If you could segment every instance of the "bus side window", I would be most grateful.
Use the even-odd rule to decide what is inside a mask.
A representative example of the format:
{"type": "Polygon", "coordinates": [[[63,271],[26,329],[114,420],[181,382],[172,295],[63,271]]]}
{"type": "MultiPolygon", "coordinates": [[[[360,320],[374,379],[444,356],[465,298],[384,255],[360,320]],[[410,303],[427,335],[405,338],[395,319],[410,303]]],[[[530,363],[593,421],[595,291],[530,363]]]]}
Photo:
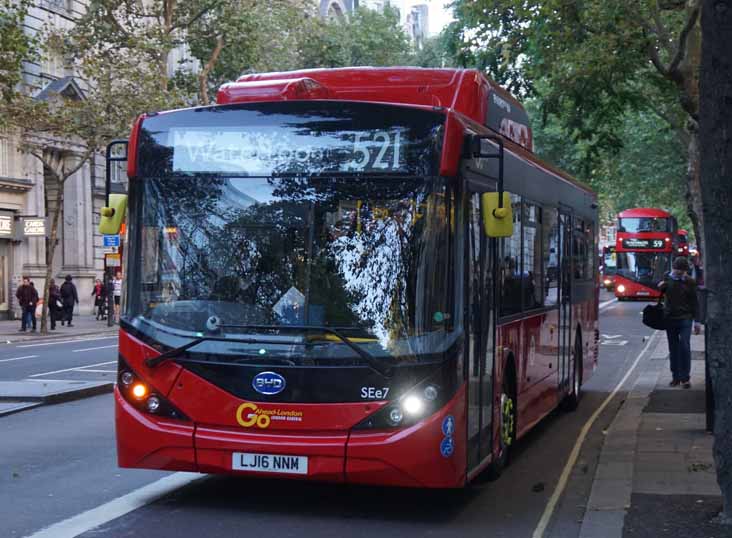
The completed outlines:
{"type": "Polygon", "coordinates": [[[559,248],[558,225],[558,216],[556,210],[552,209],[547,209],[543,211],[542,233],[543,239],[543,251],[545,274],[545,294],[544,305],[551,306],[558,304],[559,280],[559,248]]]}
{"type": "Polygon", "coordinates": [[[541,226],[542,214],[541,208],[533,204],[525,203],[523,221],[523,265],[524,269],[522,278],[523,286],[523,305],[525,309],[531,309],[543,306],[543,291],[541,226]]]}
{"type": "Polygon", "coordinates": [[[511,194],[511,198],[514,223],[513,236],[500,239],[500,247],[499,272],[501,296],[501,315],[511,315],[521,311],[521,305],[522,289],[521,285],[523,269],[521,263],[521,243],[522,233],[521,218],[522,214],[520,196],[511,194]]]}

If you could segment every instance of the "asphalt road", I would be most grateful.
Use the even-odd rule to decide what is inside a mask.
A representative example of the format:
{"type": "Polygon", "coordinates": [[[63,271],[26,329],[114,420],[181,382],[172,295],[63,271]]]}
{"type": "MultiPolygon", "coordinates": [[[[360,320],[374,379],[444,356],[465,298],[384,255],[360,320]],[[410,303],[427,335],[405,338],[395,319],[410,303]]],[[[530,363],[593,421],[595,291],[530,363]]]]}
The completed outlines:
{"type": "MultiPolygon", "coordinates": [[[[273,480],[206,476],[126,515],[110,520],[81,536],[87,538],[139,536],[227,538],[248,535],[305,536],[451,536],[532,537],[582,427],[623,376],[642,349],[651,331],[640,324],[641,303],[610,303],[601,311],[601,365],[584,388],[585,394],[578,411],[571,413],[556,412],[517,445],[512,464],[496,482],[478,480],[464,491],[429,491],[341,486],[273,480]]],[[[161,477],[166,473],[117,469],[115,463],[112,401],[109,395],[55,406],[39,408],[0,419],[0,536],[19,537],[101,505],[161,477]]],[[[602,430],[609,425],[625,392],[619,392],[591,431],[544,537],[576,538],[603,437],[602,430]]],[[[51,356],[33,364],[37,372],[77,368],[57,375],[85,375],[77,365],[87,358],[90,364],[114,359],[117,350],[111,348],[85,352],[73,350],[114,344],[113,340],[66,344],[55,363],[51,356]]],[[[0,373],[4,372],[8,363],[0,363],[0,373]]]]}
{"type": "Polygon", "coordinates": [[[29,341],[21,343],[0,345],[0,381],[9,381],[29,378],[38,379],[69,379],[90,381],[114,379],[116,374],[117,350],[117,336],[108,336],[104,337],[83,337],[52,341],[29,341]]]}

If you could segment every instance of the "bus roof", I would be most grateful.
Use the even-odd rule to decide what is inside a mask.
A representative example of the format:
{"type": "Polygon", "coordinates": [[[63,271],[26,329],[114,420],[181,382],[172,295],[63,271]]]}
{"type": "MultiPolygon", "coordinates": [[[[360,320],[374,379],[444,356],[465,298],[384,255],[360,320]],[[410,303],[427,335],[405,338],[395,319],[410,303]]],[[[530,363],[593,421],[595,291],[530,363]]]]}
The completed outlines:
{"type": "Polygon", "coordinates": [[[331,69],[316,69],[244,75],[235,82],[225,84],[218,90],[217,103],[222,104],[300,99],[304,100],[323,99],[377,102],[418,106],[430,106],[450,109],[505,136],[528,150],[533,152],[533,141],[528,116],[522,105],[509,93],[476,69],[433,69],[410,67],[350,67],[331,69]]]}
{"type": "Polygon", "coordinates": [[[618,214],[618,218],[630,218],[634,217],[638,218],[643,217],[660,218],[667,217],[671,217],[672,215],[666,211],[661,209],[655,208],[633,208],[622,211],[618,214]]]}

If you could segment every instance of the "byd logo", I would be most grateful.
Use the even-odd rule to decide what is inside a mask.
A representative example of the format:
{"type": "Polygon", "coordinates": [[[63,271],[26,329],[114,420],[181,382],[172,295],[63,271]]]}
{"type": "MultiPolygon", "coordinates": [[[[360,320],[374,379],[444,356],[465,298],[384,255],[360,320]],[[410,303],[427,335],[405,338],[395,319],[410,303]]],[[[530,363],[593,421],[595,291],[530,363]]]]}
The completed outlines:
{"type": "Polygon", "coordinates": [[[274,395],[283,391],[286,385],[285,378],[275,372],[261,372],[254,377],[252,383],[253,388],[260,394],[269,395],[274,395]]]}

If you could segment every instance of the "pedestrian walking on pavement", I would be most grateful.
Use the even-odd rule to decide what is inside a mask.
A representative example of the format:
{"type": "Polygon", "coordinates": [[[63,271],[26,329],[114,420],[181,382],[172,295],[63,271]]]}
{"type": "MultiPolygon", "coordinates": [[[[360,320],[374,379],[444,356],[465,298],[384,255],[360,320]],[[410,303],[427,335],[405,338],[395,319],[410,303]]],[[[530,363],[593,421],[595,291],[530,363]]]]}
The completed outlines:
{"type": "Polygon", "coordinates": [[[35,308],[38,301],[38,294],[34,287],[32,286],[28,277],[23,277],[22,284],[18,289],[16,293],[16,297],[22,310],[21,325],[20,332],[25,332],[29,326],[33,326],[34,325],[33,321],[35,317],[35,308]]]}
{"type": "Polygon", "coordinates": [[[73,284],[71,275],[67,275],[60,289],[63,305],[64,315],[64,319],[69,327],[73,326],[72,322],[74,306],[79,303],[77,291],[75,285],[73,284]]]}
{"type": "Polygon", "coordinates": [[[121,300],[122,290],[122,279],[121,272],[117,272],[114,279],[112,281],[113,290],[114,306],[114,312],[115,322],[119,323],[119,316],[121,300]]]}
{"type": "Polygon", "coordinates": [[[100,279],[96,279],[95,285],[91,293],[94,298],[94,306],[96,310],[96,320],[104,319],[104,308],[106,296],[106,291],[104,285],[100,279]]]}
{"type": "Polygon", "coordinates": [[[55,279],[51,279],[49,287],[49,313],[51,324],[51,330],[56,330],[56,321],[62,319],[63,305],[60,288],[55,284],[55,279]]]}
{"type": "Polygon", "coordinates": [[[37,328],[37,319],[36,312],[39,299],[39,296],[33,281],[30,281],[30,285],[34,292],[34,296],[35,300],[32,308],[30,317],[32,322],[32,332],[36,332],[37,328]]]}
{"type": "Polygon", "coordinates": [[[700,330],[700,325],[694,322],[698,315],[697,286],[696,281],[688,275],[689,267],[688,260],[684,257],[678,257],[673,261],[672,270],[658,286],[664,295],[664,313],[670,358],[670,367],[672,375],[670,386],[676,386],[680,384],[686,389],[691,388],[690,380],[691,360],[690,339],[693,326],[696,335],[700,330]]]}

